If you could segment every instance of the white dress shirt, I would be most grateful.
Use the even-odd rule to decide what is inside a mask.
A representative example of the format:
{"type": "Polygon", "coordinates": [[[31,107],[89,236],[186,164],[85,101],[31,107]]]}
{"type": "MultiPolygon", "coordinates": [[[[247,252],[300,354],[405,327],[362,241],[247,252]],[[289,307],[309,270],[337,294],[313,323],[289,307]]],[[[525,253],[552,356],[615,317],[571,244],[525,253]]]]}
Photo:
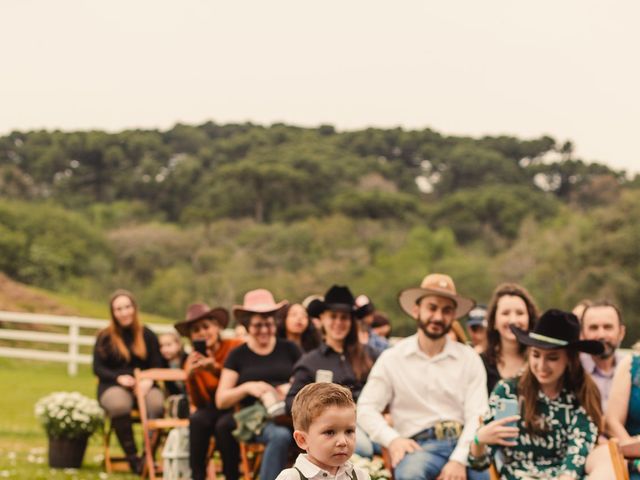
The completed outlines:
{"type": "Polygon", "coordinates": [[[357,480],[370,480],[369,473],[359,467],[355,467],[350,461],[345,462],[338,470],[335,475],[333,475],[317,466],[308,459],[306,454],[299,454],[293,468],[283,470],[275,480],[300,480],[300,471],[304,477],[310,480],[351,480],[354,472],[357,480]]]}
{"type": "Polygon", "coordinates": [[[477,429],[480,416],[486,413],[488,406],[486,386],[486,371],[478,354],[469,346],[447,339],[442,352],[430,358],[419,347],[417,333],[399,342],[396,346],[383,352],[372,368],[365,386],[359,397],[357,408],[358,424],[374,441],[386,447],[397,437],[409,438],[441,421],[451,420],[463,423],[464,429],[450,458],[466,466],[469,447],[477,429]],[[389,405],[394,427],[388,425],[381,413],[389,405]]]}

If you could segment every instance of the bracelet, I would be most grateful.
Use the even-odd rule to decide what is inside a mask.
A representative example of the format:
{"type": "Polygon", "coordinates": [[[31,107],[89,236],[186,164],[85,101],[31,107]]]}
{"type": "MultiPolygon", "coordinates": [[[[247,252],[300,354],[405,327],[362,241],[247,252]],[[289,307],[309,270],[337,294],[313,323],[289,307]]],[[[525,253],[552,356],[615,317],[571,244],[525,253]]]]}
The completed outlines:
{"type": "Polygon", "coordinates": [[[474,444],[479,446],[480,444],[477,434],[476,434],[473,439],[474,444]]]}

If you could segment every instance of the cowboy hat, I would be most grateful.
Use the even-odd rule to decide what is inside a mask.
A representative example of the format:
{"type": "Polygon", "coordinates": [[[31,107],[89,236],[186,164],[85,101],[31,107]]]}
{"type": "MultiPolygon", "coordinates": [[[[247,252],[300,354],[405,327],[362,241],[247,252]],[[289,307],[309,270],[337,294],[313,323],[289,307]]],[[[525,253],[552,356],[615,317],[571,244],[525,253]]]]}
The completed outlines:
{"type": "Polygon", "coordinates": [[[326,293],[323,300],[315,304],[314,311],[318,316],[323,312],[329,310],[334,311],[345,312],[353,315],[356,307],[353,295],[347,286],[343,286],[333,285],[326,293]]]}
{"type": "Polygon", "coordinates": [[[243,304],[241,305],[234,305],[232,311],[235,319],[239,320],[242,315],[247,313],[252,314],[252,313],[263,314],[274,313],[289,303],[287,300],[283,300],[277,303],[276,303],[272,293],[265,289],[257,289],[249,291],[244,295],[243,304]]]}
{"type": "Polygon", "coordinates": [[[368,296],[363,294],[358,296],[355,300],[355,306],[356,308],[354,313],[357,319],[362,319],[368,315],[372,314],[376,310],[373,303],[368,296]]]}
{"type": "Polygon", "coordinates": [[[183,336],[189,337],[189,332],[192,324],[202,319],[208,318],[217,321],[221,328],[224,329],[228,325],[229,319],[229,314],[227,310],[221,307],[210,309],[208,305],[204,303],[196,303],[188,306],[185,319],[174,324],[175,329],[183,336]]]}
{"type": "Polygon", "coordinates": [[[455,317],[460,318],[467,314],[475,305],[475,301],[469,298],[463,297],[457,294],[454,282],[450,276],[444,274],[434,273],[425,277],[422,281],[420,287],[409,288],[401,291],[398,295],[398,301],[402,309],[408,314],[413,317],[414,308],[423,297],[431,295],[448,298],[454,301],[456,305],[455,317]]]}
{"type": "Polygon", "coordinates": [[[580,332],[580,326],[577,318],[574,314],[555,309],[550,309],[542,315],[532,330],[528,332],[513,325],[509,326],[519,342],[525,345],[543,349],[573,348],[579,351],[595,355],[601,354],[604,350],[604,346],[601,342],[594,340],[579,340],[580,332]]]}

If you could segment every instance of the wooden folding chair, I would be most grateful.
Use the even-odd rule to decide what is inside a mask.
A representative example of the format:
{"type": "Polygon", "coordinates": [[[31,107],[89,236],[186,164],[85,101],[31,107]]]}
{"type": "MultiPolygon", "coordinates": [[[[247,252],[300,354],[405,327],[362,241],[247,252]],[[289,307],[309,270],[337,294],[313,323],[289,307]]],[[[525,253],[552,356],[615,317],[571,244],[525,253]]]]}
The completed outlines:
{"type": "MultiPolygon", "coordinates": [[[[253,480],[257,478],[265,448],[265,445],[255,442],[245,442],[239,441],[240,458],[243,480],[253,480]]],[[[240,403],[234,406],[234,412],[238,412],[241,408],[240,403]]]]}
{"type": "MultiPolygon", "coordinates": [[[[114,431],[110,420],[107,416],[107,421],[105,425],[103,437],[104,453],[104,467],[106,473],[121,472],[129,472],[130,468],[128,460],[124,455],[118,456],[112,454],[111,447],[111,439],[114,431]]],[[[138,409],[131,412],[132,422],[135,424],[140,424],[140,417],[138,409]]]]}
{"type": "Polygon", "coordinates": [[[620,448],[618,440],[614,438],[610,438],[608,442],[609,451],[612,465],[615,476],[615,480],[629,480],[629,473],[626,465],[625,458],[620,448]]]}
{"type": "Polygon", "coordinates": [[[497,469],[493,463],[492,463],[489,468],[489,476],[490,480],[500,480],[500,477],[498,472],[497,469]]]}
{"type": "MultiPolygon", "coordinates": [[[[144,437],[145,465],[142,475],[143,479],[148,473],[150,480],[155,480],[157,475],[162,473],[162,466],[160,461],[158,466],[155,465],[155,453],[160,443],[162,436],[166,434],[169,429],[181,427],[189,427],[189,419],[167,418],[149,419],[147,413],[145,399],[141,393],[136,389],[136,395],[144,437]]],[[[148,379],[155,382],[164,381],[186,381],[186,374],[182,369],[158,368],[143,370],[135,369],[134,374],[137,383],[144,379],[148,379]]]]}
{"type": "Polygon", "coordinates": [[[264,444],[256,443],[239,442],[240,451],[241,467],[244,480],[252,480],[256,479],[260,468],[265,448],[264,444]]]}

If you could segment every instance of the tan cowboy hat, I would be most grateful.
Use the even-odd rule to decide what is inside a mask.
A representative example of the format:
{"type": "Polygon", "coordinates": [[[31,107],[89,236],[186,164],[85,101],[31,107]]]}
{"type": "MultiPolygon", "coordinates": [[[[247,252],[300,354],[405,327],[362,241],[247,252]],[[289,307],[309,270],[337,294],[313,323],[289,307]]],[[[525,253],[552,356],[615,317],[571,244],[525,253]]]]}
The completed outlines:
{"type": "Polygon", "coordinates": [[[456,305],[455,318],[461,318],[472,310],[476,303],[473,299],[463,297],[457,294],[454,282],[450,276],[444,274],[434,273],[427,276],[423,279],[419,288],[409,288],[400,292],[398,296],[398,301],[402,309],[408,314],[413,317],[413,310],[416,304],[425,296],[433,295],[452,299],[456,305]]]}
{"type": "Polygon", "coordinates": [[[274,313],[289,303],[287,300],[283,300],[277,303],[276,303],[272,293],[265,289],[257,289],[247,292],[244,296],[243,305],[234,305],[232,311],[235,319],[237,320],[245,313],[260,313],[258,314],[274,313]]]}
{"type": "Polygon", "coordinates": [[[190,305],[187,309],[185,320],[175,323],[174,327],[182,336],[189,337],[189,331],[192,323],[205,318],[210,318],[218,322],[222,329],[226,328],[229,322],[229,314],[227,310],[221,307],[219,307],[212,309],[205,303],[196,303],[190,305]]]}

